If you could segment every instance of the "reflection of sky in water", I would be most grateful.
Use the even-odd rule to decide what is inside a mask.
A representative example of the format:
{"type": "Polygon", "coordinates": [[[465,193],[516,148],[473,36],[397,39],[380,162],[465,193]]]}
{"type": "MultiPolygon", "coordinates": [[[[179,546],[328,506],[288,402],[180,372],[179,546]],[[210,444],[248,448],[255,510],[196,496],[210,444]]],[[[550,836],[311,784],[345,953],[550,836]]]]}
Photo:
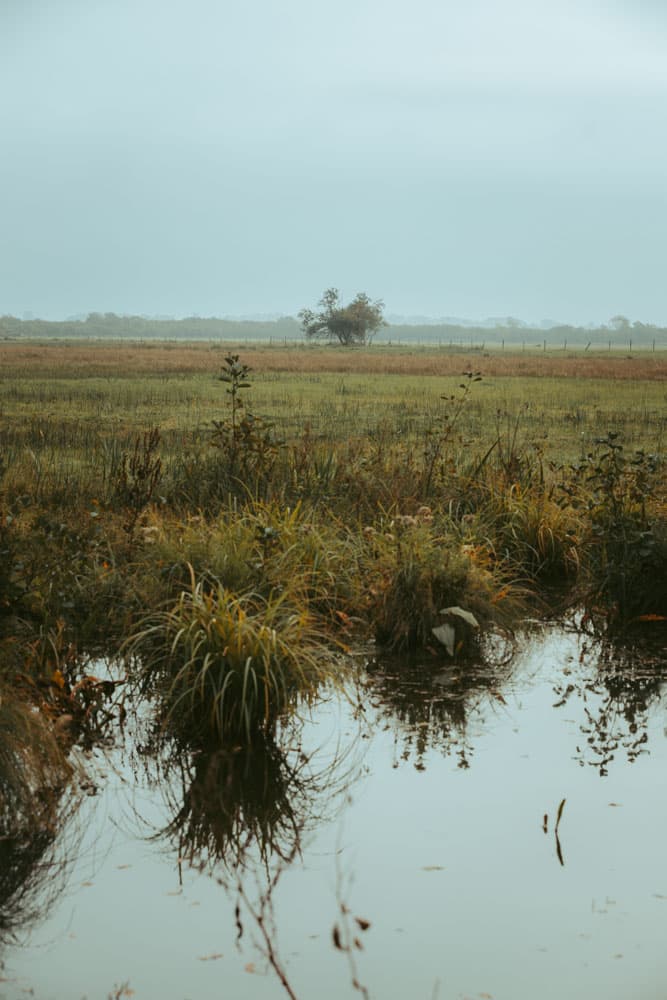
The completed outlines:
{"type": "MultiPolygon", "coordinates": [[[[357,961],[360,978],[377,1000],[477,997],[488,995],[496,1000],[662,998],[667,972],[664,939],[667,900],[665,760],[664,705],[656,693],[648,713],[648,750],[630,764],[622,742],[629,723],[609,712],[622,737],[605,777],[600,776],[595,753],[587,742],[585,706],[594,719],[606,696],[587,689],[579,639],[568,635],[530,641],[501,695],[475,692],[464,728],[470,767],[461,769],[455,743],[426,748],[418,771],[414,753],[404,761],[395,752],[406,732],[385,714],[381,723],[361,723],[362,774],[350,790],[351,802],[307,839],[304,861],[283,874],[275,895],[279,949],[299,998],[354,996],[345,957],[331,946],[332,925],[338,918],[337,885],[352,913],[372,921],[357,961]],[[556,809],[566,797],[559,833],[565,865],[558,862],[553,831],[556,809]],[[574,689],[558,709],[559,694],[570,682],[574,689]],[[542,831],[543,814],[549,813],[549,833],[542,831]]],[[[249,943],[253,931],[246,920],[243,951],[236,952],[232,901],[212,878],[186,872],[180,895],[176,856],[165,847],[137,840],[129,803],[158,827],[168,820],[159,795],[122,793],[92,801],[88,845],[68,891],[48,921],[31,934],[26,947],[7,953],[5,975],[19,980],[0,986],[0,997],[20,996],[20,986],[32,986],[37,1000],[106,997],[114,985],[129,980],[137,998],[271,1000],[286,994],[249,943]]],[[[305,735],[307,742],[332,748],[343,730],[353,739],[359,730],[347,703],[325,706],[305,735]]]]}

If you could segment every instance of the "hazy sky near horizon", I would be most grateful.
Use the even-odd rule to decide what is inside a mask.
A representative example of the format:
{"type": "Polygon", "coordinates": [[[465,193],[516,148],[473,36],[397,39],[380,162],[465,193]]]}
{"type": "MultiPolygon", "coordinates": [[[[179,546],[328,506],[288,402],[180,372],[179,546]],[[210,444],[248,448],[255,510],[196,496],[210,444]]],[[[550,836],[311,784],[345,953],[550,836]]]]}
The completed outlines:
{"type": "Polygon", "coordinates": [[[58,318],[89,311],[185,315],[293,314],[334,284],[347,298],[362,290],[385,301],[388,313],[477,318],[512,315],[526,320],[603,321],[618,312],[643,321],[667,323],[664,247],[667,232],[667,4],[653,0],[386,0],[15,0],[0,0],[0,205],[0,312],[58,318]]]}

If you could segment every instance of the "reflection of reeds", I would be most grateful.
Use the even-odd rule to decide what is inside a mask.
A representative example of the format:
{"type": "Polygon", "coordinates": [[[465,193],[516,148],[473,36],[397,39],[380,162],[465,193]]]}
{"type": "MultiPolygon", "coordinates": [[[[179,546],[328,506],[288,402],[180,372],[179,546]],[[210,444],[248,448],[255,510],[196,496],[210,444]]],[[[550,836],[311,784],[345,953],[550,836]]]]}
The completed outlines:
{"type": "Polygon", "coordinates": [[[468,734],[468,719],[484,703],[503,702],[501,690],[511,672],[511,658],[493,665],[483,659],[445,665],[435,662],[409,661],[405,658],[383,657],[369,664],[368,678],[365,684],[366,692],[381,720],[386,720],[395,731],[397,759],[407,761],[411,759],[418,770],[424,770],[426,755],[431,749],[458,757],[460,767],[469,767],[472,748],[468,734]]]}
{"type": "Polygon", "coordinates": [[[6,689],[0,691],[0,940],[5,939],[46,912],[62,888],[62,881],[57,875],[63,875],[67,862],[58,845],[64,825],[77,809],[78,801],[72,790],[73,766],[67,761],[46,719],[30,706],[18,701],[6,689]]]}
{"type": "Polygon", "coordinates": [[[219,884],[236,893],[235,922],[238,942],[245,931],[247,918],[259,934],[255,942],[290,997],[295,997],[278,952],[277,929],[273,907],[273,895],[284,869],[299,856],[304,837],[319,822],[331,817],[360,772],[354,741],[344,747],[319,747],[307,755],[302,745],[300,723],[295,720],[275,734],[257,733],[251,745],[219,744],[195,749],[176,738],[165,738],[164,730],[154,729],[143,750],[148,771],[161,788],[172,819],[165,827],[156,831],[153,839],[169,839],[178,853],[180,875],[182,864],[215,876],[219,884]]]}
{"type": "Polygon", "coordinates": [[[580,727],[584,737],[577,749],[577,759],[596,768],[602,775],[606,775],[617,757],[625,757],[629,762],[648,751],[650,716],[664,689],[667,661],[664,643],[658,638],[646,636],[623,643],[612,633],[612,641],[608,638],[583,645],[577,670],[555,689],[559,699],[553,707],[560,708],[578,698],[582,703],[584,719],[580,727]]]}
{"type": "Polygon", "coordinates": [[[179,742],[162,745],[157,774],[173,818],[156,836],[166,836],[177,844],[179,858],[198,869],[210,869],[221,863],[228,871],[236,873],[249,861],[258,859],[266,870],[271,862],[288,863],[299,854],[304,833],[332,810],[341,793],[355,778],[357,770],[350,750],[339,750],[319,764],[319,753],[307,755],[301,750],[294,727],[280,739],[260,733],[250,746],[228,745],[190,751],[179,742]]]}
{"type": "Polygon", "coordinates": [[[253,843],[263,861],[273,854],[286,861],[298,853],[301,829],[298,800],[302,791],[302,781],[297,767],[292,766],[271,740],[262,740],[249,748],[229,748],[197,753],[192,761],[182,765],[182,801],[165,832],[178,841],[179,856],[197,868],[221,860],[231,868],[239,864],[253,843]]]}

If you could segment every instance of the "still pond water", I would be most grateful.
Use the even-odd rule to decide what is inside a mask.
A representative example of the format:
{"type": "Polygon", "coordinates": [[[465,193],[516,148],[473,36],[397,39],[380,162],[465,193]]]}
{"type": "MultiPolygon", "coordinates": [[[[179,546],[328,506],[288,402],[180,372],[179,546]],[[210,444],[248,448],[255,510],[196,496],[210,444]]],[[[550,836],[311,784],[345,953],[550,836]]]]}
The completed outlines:
{"type": "Polygon", "coordinates": [[[142,754],[126,731],[124,745],[92,757],[88,770],[97,783],[62,833],[55,853],[64,867],[47,867],[36,900],[41,913],[4,949],[0,1000],[31,996],[41,1000],[104,1000],[111,995],[159,1000],[277,1000],[288,995],[268,959],[262,925],[299,1000],[371,997],[377,1000],[556,1000],[657,1000],[667,995],[667,717],[662,677],[667,675],[665,657],[615,654],[572,629],[548,628],[526,635],[511,662],[458,674],[456,669],[371,662],[360,693],[319,705],[298,733],[299,750],[238,766],[212,759],[192,761],[186,768],[142,754]],[[257,843],[264,845],[270,876],[258,856],[257,843]],[[236,920],[239,882],[245,897],[236,920]],[[243,848],[244,821],[252,843],[243,848]],[[268,899],[267,876],[277,879],[268,899]]]}

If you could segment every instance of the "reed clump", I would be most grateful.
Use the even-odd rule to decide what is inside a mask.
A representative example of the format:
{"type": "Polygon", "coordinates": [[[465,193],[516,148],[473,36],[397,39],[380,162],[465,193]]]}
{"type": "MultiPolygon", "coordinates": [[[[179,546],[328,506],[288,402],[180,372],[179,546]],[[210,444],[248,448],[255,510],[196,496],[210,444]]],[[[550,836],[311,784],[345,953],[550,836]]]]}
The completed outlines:
{"type": "Polygon", "coordinates": [[[320,512],[299,502],[293,507],[273,503],[249,502],[244,508],[236,505],[211,517],[198,514],[185,518],[168,517],[161,513],[142,528],[143,548],[136,553],[136,575],[145,602],[154,604],[177,596],[189,583],[192,569],[198,579],[220,585],[238,595],[253,594],[268,598],[287,589],[305,603],[321,630],[334,635],[343,616],[353,616],[359,605],[360,579],[358,533],[353,525],[346,525],[329,512],[320,512]]]}
{"type": "Polygon", "coordinates": [[[251,740],[255,731],[269,732],[300,703],[311,703],[324,685],[340,675],[333,654],[328,652],[305,605],[298,603],[298,596],[285,592],[264,597],[254,593],[235,595],[218,582],[197,580],[193,572],[190,585],[168,609],[151,614],[141,628],[129,639],[126,650],[136,663],[136,679],[140,692],[157,700],[159,716],[165,728],[207,741],[251,740]]]}
{"type": "Polygon", "coordinates": [[[430,508],[424,506],[414,515],[396,515],[376,529],[367,527],[364,536],[367,553],[366,579],[368,588],[367,619],[377,642],[387,650],[404,651],[427,647],[434,651],[441,649],[441,625],[450,620],[452,641],[445,644],[450,656],[470,652],[476,647],[484,627],[493,624],[509,624],[525,606],[522,593],[508,578],[500,565],[494,564],[487,548],[464,543],[456,526],[443,520],[436,521],[430,508]]]}
{"type": "Polygon", "coordinates": [[[470,484],[467,502],[470,511],[467,529],[470,539],[485,539],[494,558],[536,590],[551,584],[566,587],[576,581],[580,570],[580,560],[584,523],[572,505],[564,502],[553,483],[523,482],[518,478],[508,482],[504,474],[489,468],[483,480],[470,484]]]}

